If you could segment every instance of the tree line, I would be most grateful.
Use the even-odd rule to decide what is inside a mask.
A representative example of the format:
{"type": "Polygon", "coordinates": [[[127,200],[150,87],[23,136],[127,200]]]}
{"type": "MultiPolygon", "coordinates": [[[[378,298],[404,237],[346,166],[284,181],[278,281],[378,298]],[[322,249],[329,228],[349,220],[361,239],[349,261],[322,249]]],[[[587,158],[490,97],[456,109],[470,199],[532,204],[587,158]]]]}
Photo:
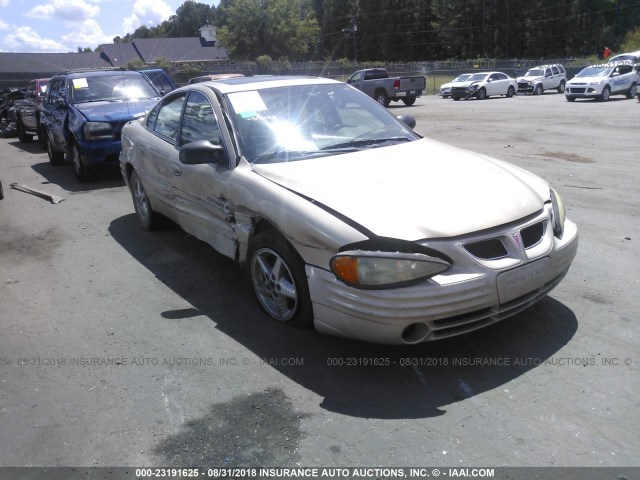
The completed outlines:
{"type": "Polygon", "coordinates": [[[170,19],[155,27],[142,26],[123,38],[115,37],[114,43],[130,41],[134,38],[197,36],[199,28],[208,22],[218,27],[218,39],[234,60],[251,60],[267,55],[274,59],[303,60],[318,60],[343,58],[372,61],[404,61],[473,58],[553,58],[601,55],[605,47],[615,52],[640,49],[640,0],[420,0],[220,0],[218,7],[187,0],[170,19]]]}

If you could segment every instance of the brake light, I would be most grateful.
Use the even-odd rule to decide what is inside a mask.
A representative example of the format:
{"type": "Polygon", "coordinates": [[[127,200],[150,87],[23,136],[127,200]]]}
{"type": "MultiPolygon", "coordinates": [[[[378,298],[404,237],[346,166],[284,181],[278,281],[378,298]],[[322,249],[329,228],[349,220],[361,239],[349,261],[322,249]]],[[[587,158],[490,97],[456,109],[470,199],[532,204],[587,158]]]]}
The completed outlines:
{"type": "Polygon", "coordinates": [[[394,90],[399,90],[400,88],[400,81],[401,80],[398,79],[394,80],[394,86],[393,84],[394,90]]]}

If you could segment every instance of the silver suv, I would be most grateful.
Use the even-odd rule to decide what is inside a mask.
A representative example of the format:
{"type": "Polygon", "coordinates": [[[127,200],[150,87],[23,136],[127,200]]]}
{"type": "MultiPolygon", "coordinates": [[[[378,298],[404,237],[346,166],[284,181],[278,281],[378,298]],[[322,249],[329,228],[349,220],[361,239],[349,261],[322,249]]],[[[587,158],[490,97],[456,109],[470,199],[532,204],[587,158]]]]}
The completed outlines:
{"type": "Polygon", "coordinates": [[[563,93],[565,88],[566,80],[566,71],[563,65],[557,64],[551,65],[544,65],[529,69],[524,76],[517,78],[518,88],[518,93],[533,93],[540,96],[544,91],[554,89],[559,93],[563,93]]]}

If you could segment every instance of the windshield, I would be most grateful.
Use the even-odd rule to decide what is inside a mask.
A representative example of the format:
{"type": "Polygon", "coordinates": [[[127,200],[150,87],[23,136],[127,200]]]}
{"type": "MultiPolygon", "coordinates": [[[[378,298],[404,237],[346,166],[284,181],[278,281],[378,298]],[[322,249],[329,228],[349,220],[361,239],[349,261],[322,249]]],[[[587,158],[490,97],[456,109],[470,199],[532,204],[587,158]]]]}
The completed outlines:
{"type": "Polygon", "coordinates": [[[469,79],[468,77],[468,81],[483,81],[487,78],[488,74],[484,73],[476,73],[478,74],[473,74],[469,79]]]}
{"type": "Polygon", "coordinates": [[[280,162],[332,155],[416,140],[420,137],[386,110],[367,96],[349,86],[341,84],[281,87],[232,93],[226,97],[231,110],[231,116],[238,138],[242,155],[251,163],[280,162]]]}
{"type": "Polygon", "coordinates": [[[537,68],[533,68],[535,69],[530,69],[525,75],[525,77],[540,77],[545,75],[545,73],[543,69],[537,68]]]}
{"type": "Polygon", "coordinates": [[[141,75],[105,74],[107,75],[81,77],[71,79],[73,103],[81,103],[105,101],[113,102],[154,98],[159,96],[157,92],[147,80],[141,75]]]}
{"type": "Polygon", "coordinates": [[[466,80],[472,75],[470,74],[462,74],[455,78],[452,82],[461,82],[466,80]]]}
{"type": "Polygon", "coordinates": [[[601,66],[591,66],[585,68],[576,75],[576,77],[594,77],[603,76],[601,77],[608,76],[611,72],[613,67],[601,66]]]}
{"type": "Polygon", "coordinates": [[[610,59],[608,63],[623,62],[628,62],[633,63],[637,62],[639,57],[635,55],[630,54],[628,55],[619,55],[614,57],[610,59]]]}

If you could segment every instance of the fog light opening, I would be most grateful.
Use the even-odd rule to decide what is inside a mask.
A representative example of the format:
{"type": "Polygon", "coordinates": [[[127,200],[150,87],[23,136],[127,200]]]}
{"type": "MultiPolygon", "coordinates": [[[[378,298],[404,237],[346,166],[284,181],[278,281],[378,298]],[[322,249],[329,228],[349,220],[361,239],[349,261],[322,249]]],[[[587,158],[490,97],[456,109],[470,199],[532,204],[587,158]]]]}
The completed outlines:
{"type": "Polygon", "coordinates": [[[402,335],[402,339],[407,343],[417,343],[423,341],[430,333],[429,329],[426,324],[420,323],[414,323],[409,325],[403,330],[402,335]]]}

